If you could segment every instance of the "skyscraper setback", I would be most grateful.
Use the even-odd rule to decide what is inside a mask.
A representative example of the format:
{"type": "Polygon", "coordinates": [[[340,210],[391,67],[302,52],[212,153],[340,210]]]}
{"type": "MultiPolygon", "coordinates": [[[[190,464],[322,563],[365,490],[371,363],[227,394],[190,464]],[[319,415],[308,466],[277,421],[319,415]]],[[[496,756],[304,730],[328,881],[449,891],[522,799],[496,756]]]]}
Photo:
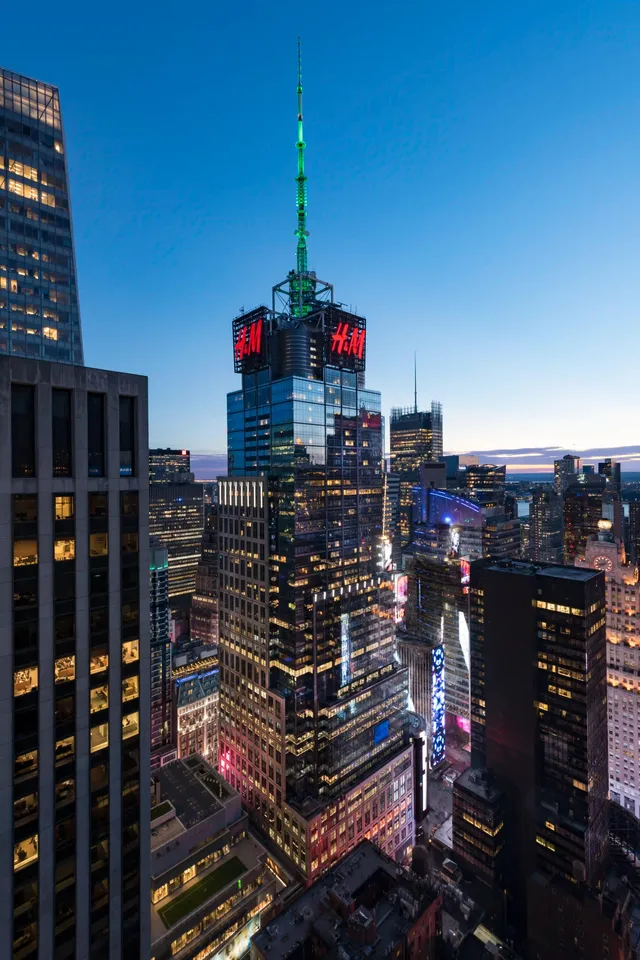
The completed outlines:
{"type": "Polygon", "coordinates": [[[64,139],[58,91],[55,87],[0,68],[0,354],[83,364],[83,356],[64,139]]]}
{"type": "Polygon", "coordinates": [[[307,269],[306,184],[302,127],[302,86],[298,84],[298,244],[296,269],[274,288],[271,308],[261,307],[233,321],[235,368],[242,376],[242,389],[228,395],[229,477],[219,480],[220,604],[220,771],[239,790],[254,819],[311,881],[367,835],[390,853],[401,858],[413,840],[412,753],[406,716],[407,676],[394,657],[393,592],[387,578],[378,571],[379,541],[382,530],[382,424],[380,394],[365,387],[366,321],[335,302],[332,287],[307,269]]]}
{"type": "Polygon", "coordinates": [[[391,410],[390,431],[390,464],[392,472],[400,475],[400,502],[398,530],[401,546],[406,546],[411,540],[412,522],[413,488],[420,480],[420,468],[423,463],[442,459],[443,449],[442,405],[436,401],[432,402],[430,411],[418,411],[417,394],[414,408],[395,408],[391,410]]]}

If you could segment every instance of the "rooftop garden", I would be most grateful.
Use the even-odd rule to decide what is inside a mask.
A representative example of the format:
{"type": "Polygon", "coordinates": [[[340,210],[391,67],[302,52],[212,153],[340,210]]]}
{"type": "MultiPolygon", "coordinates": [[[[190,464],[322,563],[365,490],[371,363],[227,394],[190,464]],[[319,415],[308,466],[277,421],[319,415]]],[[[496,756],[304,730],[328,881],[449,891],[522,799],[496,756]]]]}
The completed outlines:
{"type": "Polygon", "coordinates": [[[245,867],[238,857],[233,857],[199,881],[195,883],[165,906],[159,908],[158,912],[165,926],[169,928],[196,909],[245,872],[245,867]]]}

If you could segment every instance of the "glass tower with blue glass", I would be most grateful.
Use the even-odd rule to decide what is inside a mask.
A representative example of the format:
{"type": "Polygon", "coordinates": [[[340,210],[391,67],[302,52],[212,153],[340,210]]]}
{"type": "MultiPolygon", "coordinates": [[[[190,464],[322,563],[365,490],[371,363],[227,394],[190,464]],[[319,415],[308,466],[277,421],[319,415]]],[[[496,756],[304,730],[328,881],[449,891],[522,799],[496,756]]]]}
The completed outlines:
{"type": "Polygon", "coordinates": [[[319,280],[306,266],[306,179],[302,162],[301,87],[299,82],[298,247],[297,269],[273,289],[272,302],[233,320],[234,367],[242,376],[242,389],[228,394],[228,440],[229,478],[260,479],[266,488],[264,584],[266,622],[260,631],[245,618],[243,542],[236,537],[247,530],[241,501],[221,501],[220,693],[222,770],[235,781],[248,805],[286,853],[290,849],[286,825],[292,818],[307,838],[292,858],[312,880],[366,834],[400,859],[413,840],[412,756],[407,723],[407,673],[396,658],[392,585],[381,571],[380,553],[383,507],[383,428],[380,393],[365,387],[366,321],[335,302],[332,285],[319,280]],[[265,752],[262,768],[273,770],[273,755],[238,700],[237,689],[257,673],[267,701],[277,700],[284,714],[282,775],[277,770],[273,797],[268,782],[247,772],[247,755],[260,768],[259,744],[265,752]],[[396,798],[398,818],[382,836],[380,828],[396,798]],[[253,671],[242,660],[246,656],[267,666],[267,671],[253,671]],[[371,801],[366,809],[344,799],[353,794],[363,803],[367,790],[371,801]],[[313,819],[319,814],[325,834],[313,830],[313,819]],[[385,805],[388,783],[391,787],[391,807],[385,805]],[[266,647],[251,652],[254,641],[266,647]]]}

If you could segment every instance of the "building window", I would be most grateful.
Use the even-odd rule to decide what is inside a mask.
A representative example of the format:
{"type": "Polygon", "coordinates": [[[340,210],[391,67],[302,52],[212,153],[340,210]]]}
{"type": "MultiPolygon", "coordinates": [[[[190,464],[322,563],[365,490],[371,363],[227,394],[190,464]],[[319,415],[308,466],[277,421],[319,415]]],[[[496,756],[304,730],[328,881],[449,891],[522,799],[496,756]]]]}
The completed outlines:
{"type": "Polygon", "coordinates": [[[92,477],[101,477],[105,475],[105,447],[104,394],[88,393],[87,398],[88,450],[88,475],[92,477]]]}
{"type": "Polygon", "coordinates": [[[127,664],[137,661],[139,658],[139,640],[132,640],[122,644],[122,663],[127,664]]]}
{"type": "Polygon", "coordinates": [[[54,543],[54,561],[62,561],[73,560],[75,557],[75,542],[74,538],[56,537],[54,543]]]}
{"type": "Polygon", "coordinates": [[[103,685],[92,689],[90,693],[90,712],[94,713],[108,708],[108,685],[103,685]]]}
{"type": "Polygon", "coordinates": [[[12,454],[12,476],[17,477],[32,477],[36,475],[35,447],[35,396],[34,387],[29,385],[11,384],[11,432],[12,454]]]}
{"type": "Polygon", "coordinates": [[[36,834],[26,839],[21,841],[14,846],[14,871],[17,871],[38,859],[38,835],[36,834]]]}
{"type": "Polygon", "coordinates": [[[135,460],[135,397],[119,396],[119,425],[120,447],[120,476],[134,476],[136,467],[135,460]]]}
{"type": "Polygon", "coordinates": [[[108,657],[107,653],[102,655],[95,655],[90,658],[90,673],[93,674],[103,672],[108,669],[108,657]]]}
{"type": "Polygon", "coordinates": [[[138,711],[130,714],[123,716],[122,721],[122,740],[126,739],[136,735],[139,733],[139,716],[138,711]]]}
{"type": "Polygon", "coordinates": [[[54,516],[56,521],[61,520],[72,519],[74,516],[74,499],[73,495],[56,495],[54,498],[54,516]]]}
{"type": "Polygon", "coordinates": [[[38,551],[36,539],[21,539],[14,541],[13,550],[13,563],[14,567],[19,567],[38,564],[38,551]]]}
{"type": "Polygon", "coordinates": [[[73,758],[74,754],[74,736],[70,736],[57,741],[55,747],[55,756],[56,766],[73,758]]]}
{"type": "Polygon", "coordinates": [[[108,723],[103,723],[91,728],[90,733],[90,749],[92,753],[108,747],[108,723]]]}
{"type": "Polygon", "coordinates": [[[55,683],[60,683],[75,680],[75,656],[71,655],[72,656],[59,657],[54,664],[54,669],[55,683]]]}
{"type": "Polygon", "coordinates": [[[92,533],[89,538],[90,554],[91,557],[106,556],[108,553],[108,533],[92,533]]]}
{"type": "Polygon", "coordinates": [[[139,697],[139,681],[138,676],[133,676],[122,680],[122,701],[127,701],[139,697]]]}
{"type": "Polygon", "coordinates": [[[53,475],[57,477],[72,476],[72,396],[70,390],[52,389],[52,437],[53,475]]]}
{"type": "Polygon", "coordinates": [[[38,668],[34,666],[14,671],[14,698],[31,692],[38,689],[38,668]]]}

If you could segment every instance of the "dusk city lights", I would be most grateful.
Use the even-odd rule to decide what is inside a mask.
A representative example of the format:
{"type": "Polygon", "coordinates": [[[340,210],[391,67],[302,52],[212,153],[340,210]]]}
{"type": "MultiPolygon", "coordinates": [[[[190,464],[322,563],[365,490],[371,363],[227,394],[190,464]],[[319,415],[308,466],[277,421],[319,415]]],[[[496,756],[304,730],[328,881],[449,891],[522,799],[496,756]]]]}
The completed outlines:
{"type": "Polygon", "coordinates": [[[617,0],[371,5],[176,5],[43,6],[6,11],[0,36],[0,399],[0,867],[0,958],[39,960],[640,960],[640,448],[635,409],[639,287],[640,5],[617,0]]]}

